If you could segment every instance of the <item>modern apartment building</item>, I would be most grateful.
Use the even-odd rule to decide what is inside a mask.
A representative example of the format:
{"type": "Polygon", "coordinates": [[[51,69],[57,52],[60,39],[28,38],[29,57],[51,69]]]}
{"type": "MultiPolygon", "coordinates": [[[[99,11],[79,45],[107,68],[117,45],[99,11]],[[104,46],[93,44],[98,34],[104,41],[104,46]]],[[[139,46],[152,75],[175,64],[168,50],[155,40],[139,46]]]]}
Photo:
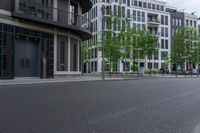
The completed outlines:
{"type": "MultiPolygon", "coordinates": [[[[127,28],[136,28],[139,30],[143,30],[145,29],[151,32],[155,33],[158,39],[158,47],[157,45],[158,51],[152,57],[150,61],[145,61],[148,59],[138,60],[138,64],[146,69],[150,68],[157,69],[166,67],[164,61],[170,54],[171,44],[171,24],[170,13],[166,9],[168,5],[164,2],[153,0],[93,0],[93,6],[91,10],[83,16],[87,16],[91,19],[93,28],[93,34],[92,32],[93,38],[89,42],[99,42],[95,40],[101,40],[103,27],[102,26],[103,19],[102,12],[102,7],[106,8],[105,16],[109,9],[115,14],[119,9],[123,12],[121,13],[128,18],[127,28]]],[[[97,43],[92,43],[90,53],[89,62],[85,65],[85,69],[88,72],[96,72],[98,73],[102,71],[102,52],[97,49],[97,43]]],[[[118,71],[123,72],[126,70],[130,71],[130,66],[133,61],[127,58],[126,65],[124,61],[120,61],[118,71]]],[[[168,67],[169,71],[171,69],[169,65],[168,67]]],[[[106,25],[105,28],[106,31],[106,25]]]]}
{"type": "MultiPolygon", "coordinates": [[[[198,27],[198,23],[199,19],[195,14],[196,13],[190,13],[192,14],[186,13],[185,14],[185,27],[187,27],[195,29],[197,31],[197,35],[199,31],[198,27]]],[[[189,70],[187,71],[198,68],[197,66],[199,65],[195,64],[192,64],[190,60],[192,59],[188,59],[189,61],[185,63],[185,67],[184,70],[189,70]]],[[[190,58],[189,56],[188,58],[190,58]]]]}
{"type": "MultiPolygon", "coordinates": [[[[166,11],[170,13],[171,28],[169,29],[171,29],[170,34],[171,38],[170,42],[171,40],[171,49],[173,46],[173,41],[175,33],[179,30],[177,29],[179,29],[185,26],[185,13],[177,10],[177,8],[175,7],[168,6],[166,10],[168,10],[166,11]]],[[[177,68],[176,64],[171,64],[171,67],[172,71],[176,71],[176,66],[177,68]]],[[[182,65],[181,67],[183,67],[182,65]]]]}
{"type": "Polygon", "coordinates": [[[33,77],[50,78],[56,76],[62,75],[81,74],[80,47],[82,41],[92,38],[90,23],[88,19],[83,17],[82,14],[90,10],[92,6],[92,2],[89,0],[1,0],[0,3],[0,79],[12,79],[16,77],[33,77]],[[87,23],[86,27],[82,27],[81,23],[84,19],[87,23]]]}

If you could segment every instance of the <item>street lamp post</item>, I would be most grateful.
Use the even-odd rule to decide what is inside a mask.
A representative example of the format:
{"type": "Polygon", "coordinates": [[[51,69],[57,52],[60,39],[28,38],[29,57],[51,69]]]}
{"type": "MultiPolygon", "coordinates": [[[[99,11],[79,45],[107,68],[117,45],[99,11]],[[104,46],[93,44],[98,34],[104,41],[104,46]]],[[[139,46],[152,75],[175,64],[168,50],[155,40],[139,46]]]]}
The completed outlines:
{"type": "MultiPolygon", "coordinates": [[[[102,24],[102,80],[106,79],[105,78],[105,71],[104,73],[105,67],[104,69],[105,65],[104,51],[105,53],[104,48],[104,28],[105,24],[103,18],[102,24]]],[[[105,12],[105,7],[102,6],[102,19],[103,17],[104,18],[105,12]]]]}
{"type": "Polygon", "coordinates": [[[199,78],[199,43],[197,46],[197,75],[199,78]]]}

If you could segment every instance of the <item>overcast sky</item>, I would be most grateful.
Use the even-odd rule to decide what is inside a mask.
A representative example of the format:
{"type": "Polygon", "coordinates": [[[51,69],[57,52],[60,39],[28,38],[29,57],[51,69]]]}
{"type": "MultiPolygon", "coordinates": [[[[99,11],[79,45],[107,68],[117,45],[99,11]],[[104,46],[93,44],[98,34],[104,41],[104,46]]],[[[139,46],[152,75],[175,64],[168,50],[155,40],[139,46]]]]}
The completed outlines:
{"type": "Polygon", "coordinates": [[[190,13],[196,11],[197,11],[198,17],[200,14],[200,0],[159,0],[162,1],[166,2],[173,6],[178,7],[179,10],[184,9],[185,9],[185,11],[190,13]]]}

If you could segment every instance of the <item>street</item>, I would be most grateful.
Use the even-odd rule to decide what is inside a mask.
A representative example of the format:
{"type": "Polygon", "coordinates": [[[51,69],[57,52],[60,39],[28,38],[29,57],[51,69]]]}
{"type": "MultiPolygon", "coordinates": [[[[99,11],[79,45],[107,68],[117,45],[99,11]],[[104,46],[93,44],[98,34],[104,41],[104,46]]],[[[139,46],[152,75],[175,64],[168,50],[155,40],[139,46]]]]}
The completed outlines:
{"type": "Polygon", "coordinates": [[[0,86],[0,133],[200,133],[200,79],[191,78],[183,79],[168,78],[164,79],[127,80],[115,81],[100,81],[82,82],[60,83],[37,84],[29,85],[0,86]]]}

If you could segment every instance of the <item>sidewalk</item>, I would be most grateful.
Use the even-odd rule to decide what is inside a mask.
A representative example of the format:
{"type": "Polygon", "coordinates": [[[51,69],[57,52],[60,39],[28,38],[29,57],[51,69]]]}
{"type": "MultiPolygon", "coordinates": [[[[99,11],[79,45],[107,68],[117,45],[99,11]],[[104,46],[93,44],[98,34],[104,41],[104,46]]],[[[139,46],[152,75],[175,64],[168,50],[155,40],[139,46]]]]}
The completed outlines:
{"type": "MultiPolygon", "coordinates": [[[[30,79],[29,77],[23,78],[25,77],[21,78],[17,78],[9,80],[0,80],[0,86],[16,85],[33,84],[51,83],[57,83],[72,82],[89,81],[100,81],[103,79],[99,76],[72,76],[70,77],[58,77],[50,79],[46,79],[34,78],[31,77],[30,79]]],[[[128,78],[113,77],[109,78],[104,79],[108,81],[111,80],[122,80],[131,79],[129,78],[128,78]]]]}
{"type": "MultiPolygon", "coordinates": [[[[0,86],[16,85],[33,84],[51,83],[56,83],[73,82],[90,81],[101,81],[102,79],[103,78],[99,75],[95,75],[91,76],[87,75],[88,76],[77,76],[61,77],[57,77],[50,79],[49,79],[31,78],[28,77],[24,78],[17,78],[9,80],[0,80],[0,86]]],[[[178,75],[178,77],[174,76],[176,75],[166,74],[165,75],[157,74],[158,75],[152,74],[151,76],[148,74],[146,74],[142,76],[130,75],[112,75],[112,77],[108,77],[108,74],[105,80],[107,81],[114,80],[112,81],[121,80],[136,80],[145,79],[152,78],[150,79],[165,78],[197,78],[197,76],[193,76],[193,77],[190,76],[178,75]]]]}
{"type": "Polygon", "coordinates": [[[0,80],[0,86],[11,85],[17,85],[30,84],[34,84],[49,83],[55,83],[70,82],[85,81],[94,81],[101,80],[101,78],[99,77],[95,77],[83,76],[80,76],[76,77],[62,77],[64,78],[58,77],[50,79],[46,79],[34,78],[30,77],[32,78],[27,77],[25,78],[17,78],[9,80],[0,80]]]}

